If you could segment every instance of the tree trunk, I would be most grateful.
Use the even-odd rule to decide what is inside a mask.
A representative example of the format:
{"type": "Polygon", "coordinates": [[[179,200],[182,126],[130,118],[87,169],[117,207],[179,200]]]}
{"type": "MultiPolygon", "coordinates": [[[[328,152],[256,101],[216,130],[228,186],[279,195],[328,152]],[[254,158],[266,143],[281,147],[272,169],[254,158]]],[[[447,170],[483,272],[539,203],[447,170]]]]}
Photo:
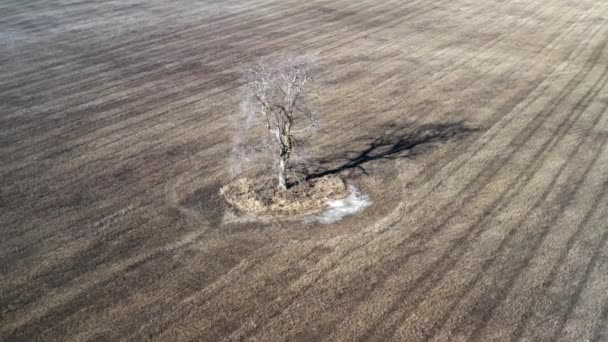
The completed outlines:
{"type": "Polygon", "coordinates": [[[287,164],[286,159],[286,155],[281,154],[281,156],[279,168],[278,183],[278,188],[280,191],[284,191],[287,189],[286,174],[286,168],[287,164]]]}
{"type": "Polygon", "coordinates": [[[281,192],[287,190],[287,166],[291,151],[292,147],[291,137],[290,130],[290,124],[283,127],[283,135],[277,126],[276,134],[278,139],[281,146],[280,158],[279,171],[278,188],[281,192]]]}

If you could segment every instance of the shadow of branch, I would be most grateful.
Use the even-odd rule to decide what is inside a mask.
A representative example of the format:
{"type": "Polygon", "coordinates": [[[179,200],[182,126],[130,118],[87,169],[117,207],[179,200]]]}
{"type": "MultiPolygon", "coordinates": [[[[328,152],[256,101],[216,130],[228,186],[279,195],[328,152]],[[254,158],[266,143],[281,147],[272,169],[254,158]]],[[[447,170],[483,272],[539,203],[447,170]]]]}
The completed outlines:
{"type": "Polygon", "coordinates": [[[478,129],[469,127],[462,121],[454,122],[422,125],[414,128],[408,127],[401,127],[391,124],[383,128],[384,133],[379,136],[365,139],[364,147],[362,149],[348,151],[322,159],[316,166],[300,171],[306,175],[306,180],[349,171],[349,177],[362,174],[368,175],[367,165],[374,161],[391,160],[402,158],[410,158],[422,153],[440,144],[462,139],[478,129]]]}

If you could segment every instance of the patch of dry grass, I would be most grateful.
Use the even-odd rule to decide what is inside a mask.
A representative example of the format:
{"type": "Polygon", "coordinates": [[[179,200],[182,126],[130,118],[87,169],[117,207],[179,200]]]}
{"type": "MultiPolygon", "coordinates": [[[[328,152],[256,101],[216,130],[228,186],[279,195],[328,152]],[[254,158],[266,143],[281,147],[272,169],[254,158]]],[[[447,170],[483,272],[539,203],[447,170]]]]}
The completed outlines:
{"type": "Polygon", "coordinates": [[[328,200],[344,198],[347,194],[347,188],[343,180],[336,176],[327,176],[292,185],[285,191],[277,190],[275,178],[260,178],[256,179],[244,178],[237,179],[221,188],[220,192],[231,206],[240,211],[263,216],[293,217],[311,214],[326,208],[328,200]]]}

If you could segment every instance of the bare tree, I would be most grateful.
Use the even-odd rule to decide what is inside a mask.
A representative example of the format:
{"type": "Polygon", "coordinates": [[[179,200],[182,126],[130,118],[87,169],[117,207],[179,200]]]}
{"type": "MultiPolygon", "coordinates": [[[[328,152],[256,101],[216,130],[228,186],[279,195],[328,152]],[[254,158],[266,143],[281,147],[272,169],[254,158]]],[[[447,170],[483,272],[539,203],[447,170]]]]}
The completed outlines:
{"type": "Polygon", "coordinates": [[[258,119],[266,129],[270,143],[268,147],[272,149],[275,157],[278,162],[278,188],[282,191],[287,190],[287,172],[289,168],[290,158],[294,152],[295,142],[294,138],[295,134],[304,132],[317,125],[317,120],[314,114],[306,108],[305,103],[310,96],[311,73],[315,64],[314,59],[308,56],[299,57],[288,57],[262,61],[256,65],[245,70],[244,91],[246,104],[245,109],[254,120],[258,119]]]}

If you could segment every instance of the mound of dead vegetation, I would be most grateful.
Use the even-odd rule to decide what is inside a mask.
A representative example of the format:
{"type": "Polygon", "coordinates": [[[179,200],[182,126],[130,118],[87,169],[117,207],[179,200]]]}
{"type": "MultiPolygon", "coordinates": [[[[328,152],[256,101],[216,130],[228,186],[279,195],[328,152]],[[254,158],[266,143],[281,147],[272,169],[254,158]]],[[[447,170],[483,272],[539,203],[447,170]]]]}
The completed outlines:
{"type": "Polygon", "coordinates": [[[260,216],[270,216],[289,217],[309,215],[325,209],[328,201],[347,197],[347,187],[343,180],[336,176],[327,176],[294,184],[284,191],[277,189],[275,178],[260,178],[256,179],[242,178],[228,184],[221,189],[221,193],[229,204],[236,209],[243,212],[250,213],[260,216]]]}

